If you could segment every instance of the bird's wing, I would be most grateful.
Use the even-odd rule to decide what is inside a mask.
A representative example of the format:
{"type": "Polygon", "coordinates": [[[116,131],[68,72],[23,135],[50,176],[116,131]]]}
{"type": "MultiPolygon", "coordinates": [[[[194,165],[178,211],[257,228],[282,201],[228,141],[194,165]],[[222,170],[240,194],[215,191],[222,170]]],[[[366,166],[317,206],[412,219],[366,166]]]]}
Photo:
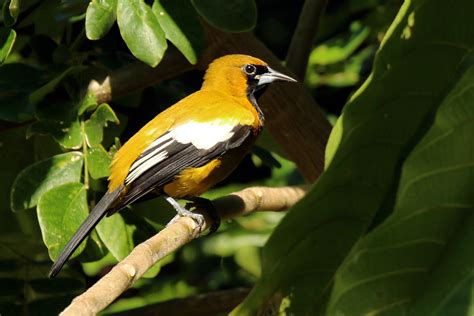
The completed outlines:
{"type": "Polygon", "coordinates": [[[132,164],[125,179],[126,192],[119,204],[114,207],[113,212],[129,204],[150,192],[161,188],[166,184],[170,182],[184,169],[200,167],[221,156],[228,150],[240,146],[252,132],[251,126],[235,124],[236,122],[215,120],[206,122],[199,122],[191,121],[174,127],[153,141],[132,164]]]}

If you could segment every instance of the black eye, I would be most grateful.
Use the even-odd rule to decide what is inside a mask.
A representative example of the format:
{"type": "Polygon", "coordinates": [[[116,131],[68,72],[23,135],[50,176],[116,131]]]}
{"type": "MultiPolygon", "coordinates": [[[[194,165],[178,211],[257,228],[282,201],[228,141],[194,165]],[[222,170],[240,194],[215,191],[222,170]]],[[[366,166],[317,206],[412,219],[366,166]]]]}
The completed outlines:
{"type": "Polygon", "coordinates": [[[248,64],[244,66],[244,72],[248,75],[255,75],[256,73],[256,67],[254,65],[248,64]]]}

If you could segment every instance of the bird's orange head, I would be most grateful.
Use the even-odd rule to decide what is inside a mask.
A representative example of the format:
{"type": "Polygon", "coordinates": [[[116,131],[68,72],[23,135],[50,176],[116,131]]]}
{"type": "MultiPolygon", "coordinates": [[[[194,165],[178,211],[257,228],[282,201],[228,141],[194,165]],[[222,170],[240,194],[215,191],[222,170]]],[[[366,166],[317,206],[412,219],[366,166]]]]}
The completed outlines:
{"type": "Polygon", "coordinates": [[[206,72],[202,89],[211,89],[220,91],[236,97],[240,97],[253,98],[253,93],[270,83],[277,80],[290,81],[296,81],[296,80],[272,69],[263,61],[257,58],[247,55],[235,54],[233,55],[227,55],[214,60],[209,66],[206,72]]]}

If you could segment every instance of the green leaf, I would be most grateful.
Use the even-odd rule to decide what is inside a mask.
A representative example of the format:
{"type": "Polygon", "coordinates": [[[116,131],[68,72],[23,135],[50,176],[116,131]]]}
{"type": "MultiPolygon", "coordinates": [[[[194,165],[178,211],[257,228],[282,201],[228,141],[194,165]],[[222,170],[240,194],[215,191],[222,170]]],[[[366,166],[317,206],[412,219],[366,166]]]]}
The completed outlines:
{"type": "Polygon", "coordinates": [[[117,9],[117,20],[122,37],[130,50],[134,56],[154,68],[161,60],[167,48],[167,44],[164,33],[157,19],[148,5],[142,0],[118,0],[117,9]]]}
{"type": "Polygon", "coordinates": [[[109,168],[112,158],[103,147],[100,145],[96,147],[89,148],[87,153],[88,165],[88,170],[92,178],[97,179],[107,177],[109,176],[109,168]]]}
{"type": "MultiPolygon", "coordinates": [[[[73,182],[64,184],[56,187],[44,193],[39,200],[37,209],[38,213],[38,218],[43,238],[48,250],[49,255],[52,260],[55,260],[67,242],[73,235],[88,215],[88,211],[86,190],[82,183],[77,183],[73,182]]],[[[77,249],[71,257],[75,257],[84,250],[86,244],[84,241],[77,249]]]]}
{"type": "Polygon", "coordinates": [[[65,148],[70,149],[79,149],[82,145],[82,138],[80,124],[77,119],[70,122],[66,121],[50,120],[42,120],[35,123],[29,126],[27,133],[28,138],[35,134],[46,135],[51,135],[59,144],[65,148]]]}
{"type": "MultiPolygon", "coordinates": [[[[414,0],[405,2],[389,30],[376,57],[373,72],[369,78],[348,102],[330,137],[327,152],[327,169],[304,199],[297,203],[281,222],[270,238],[263,250],[262,276],[254,289],[241,306],[234,311],[234,315],[247,315],[255,313],[263,302],[277,292],[299,298],[297,303],[292,302],[290,309],[296,315],[310,314],[325,307],[324,295],[330,287],[336,271],[353,246],[369,227],[375,216],[387,217],[386,212],[394,208],[395,191],[401,172],[401,164],[430,126],[431,120],[440,104],[466,70],[466,64],[474,47],[474,28],[464,32],[456,32],[470,22],[469,12],[474,11],[474,2],[465,0],[461,6],[434,0],[414,0]],[[452,22],[448,25],[439,19],[439,12],[443,12],[443,18],[452,22]]],[[[379,293],[379,288],[374,288],[370,296],[352,300],[352,305],[369,300],[379,293]]],[[[422,194],[417,194],[418,198],[427,202],[422,194]]],[[[388,297],[390,293],[384,292],[379,296],[388,297]]],[[[368,269],[367,265],[360,265],[360,269],[368,269]]],[[[358,314],[352,309],[350,314],[358,314]]],[[[432,252],[426,256],[432,258],[432,252]]],[[[411,277],[408,272],[404,277],[411,277]]]]}
{"type": "Polygon", "coordinates": [[[437,315],[460,284],[472,278],[474,267],[472,245],[474,238],[471,226],[466,227],[466,222],[473,221],[474,197],[472,190],[472,181],[474,173],[474,143],[468,140],[474,135],[474,85],[474,55],[470,54],[466,64],[459,69],[464,72],[441,103],[433,125],[410,154],[403,166],[394,213],[383,224],[371,232],[358,244],[339,271],[336,276],[334,288],[328,310],[328,314],[348,313],[367,314],[383,308],[385,313],[405,314],[409,303],[415,300],[418,293],[424,296],[424,301],[418,301],[412,315],[437,315]],[[437,286],[423,286],[429,283],[437,286]]]}
{"type": "MultiPolygon", "coordinates": [[[[0,231],[3,235],[8,232],[16,232],[20,231],[22,226],[20,226],[26,222],[18,220],[18,217],[11,210],[10,192],[15,179],[20,171],[29,165],[34,162],[34,155],[33,142],[25,140],[25,127],[2,131],[0,134],[0,166],[0,194],[0,218],[0,231]]],[[[4,252],[1,249],[0,253],[4,252]]]]}
{"type": "Polygon", "coordinates": [[[15,24],[17,19],[20,12],[20,5],[21,1],[19,0],[6,0],[3,4],[3,21],[5,25],[9,27],[15,24]]]}
{"type": "Polygon", "coordinates": [[[127,226],[123,218],[120,214],[117,213],[111,216],[103,218],[99,223],[96,228],[100,238],[115,258],[119,261],[128,256],[133,249],[133,240],[131,234],[131,232],[127,226]]]}
{"type": "Polygon", "coordinates": [[[36,206],[40,197],[47,191],[65,183],[74,182],[78,182],[80,179],[83,160],[82,154],[78,152],[71,152],[58,155],[31,165],[19,173],[12,186],[11,193],[11,207],[13,211],[18,211],[27,209],[36,206]]]}
{"type": "Polygon", "coordinates": [[[257,20],[257,8],[254,0],[230,0],[226,1],[214,0],[191,0],[198,13],[211,25],[222,30],[232,32],[242,32],[251,30],[255,27],[257,20]]]}
{"type": "Polygon", "coordinates": [[[153,4],[152,9],[160,25],[165,33],[167,39],[171,41],[175,45],[191,64],[196,64],[199,56],[203,49],[204,38],[204,31],[201,24],[198,19],[196,12],[189,0],[155,0],[153,4]]]}
{"type": "Polygon", "coordinates": [[[95,94],[88,92],[84,97],[79,105],[78,110],[78,114],[81,115],[87,111],[95,109],[98,106],[95,94]]]}
{"type": "Polygon", "coordinates": [[[112,26],[116,18],[117,0],[92,0],[89,4],[86,13],[85,27],[86,33],[87,38],[91,40],[96,40],[100,39],[105,36],[112,26]]]}
{"type": "Polygon", "coordinates": [[[104,126],[107,126],[107,122],[113,122],[117,124],[120,122],[114,112],[109,105],[104,103],[100,105],[96,111],[92,115],[90,119],[85,122],[85,130],[87,142],[89,147],[95,147],[100,145],[103,139],[103,132],[104,126]]]}
{"type": "Polygon", "coordinates": [[[17,63],[5,64],[0,67],[0,119],[8,121],[21,122],[33,118],[34,109],[33,105],[29,102],[28,97],[30,93],[44,82],[44,73],[40,70],[27,65],[17,63]]]}
{"type": "Polygon", "coordinates": [[[85,69],[85,66],[73,66],[75,67],[70,67],[44,85],[39,88],[30,94],[29,101],[34,105],[38,104],[47,94],[51,93],[62,80],[67,76],[76,73],[85,69]]]}
{"type": "Polygon", "coordinates": [[[15,30],[6,28],[0,28],[0,65],[3,64],[9,55],[12,49],[16,39],[16,34],[15,30]]]}

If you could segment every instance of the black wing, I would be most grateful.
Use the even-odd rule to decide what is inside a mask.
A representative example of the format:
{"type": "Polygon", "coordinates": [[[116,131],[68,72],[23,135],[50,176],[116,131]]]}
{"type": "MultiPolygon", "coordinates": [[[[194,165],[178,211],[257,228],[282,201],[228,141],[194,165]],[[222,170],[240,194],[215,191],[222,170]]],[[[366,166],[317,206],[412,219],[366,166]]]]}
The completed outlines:
{"type": "Polygon", "coordinates": [[[218,143],[207,149],[198,149],[192,142],[186,143],[181,143],[168,134],[169,132],[164,134],[158,139],[138,157],[131,167],[125,182],[127,189],[119,204],[114,206],[108,213],[111,214],[151,192],[160,189],[167,184],[173,181],[176,176],[183,170],[187,168],[195,168],[203,166],[214,159],[218,158],[230,149],[238,147],[248,138],[252,131],[251,127],[246,125],[238,125],[232,129],[232,136],[228,139],[218,143]]]}

